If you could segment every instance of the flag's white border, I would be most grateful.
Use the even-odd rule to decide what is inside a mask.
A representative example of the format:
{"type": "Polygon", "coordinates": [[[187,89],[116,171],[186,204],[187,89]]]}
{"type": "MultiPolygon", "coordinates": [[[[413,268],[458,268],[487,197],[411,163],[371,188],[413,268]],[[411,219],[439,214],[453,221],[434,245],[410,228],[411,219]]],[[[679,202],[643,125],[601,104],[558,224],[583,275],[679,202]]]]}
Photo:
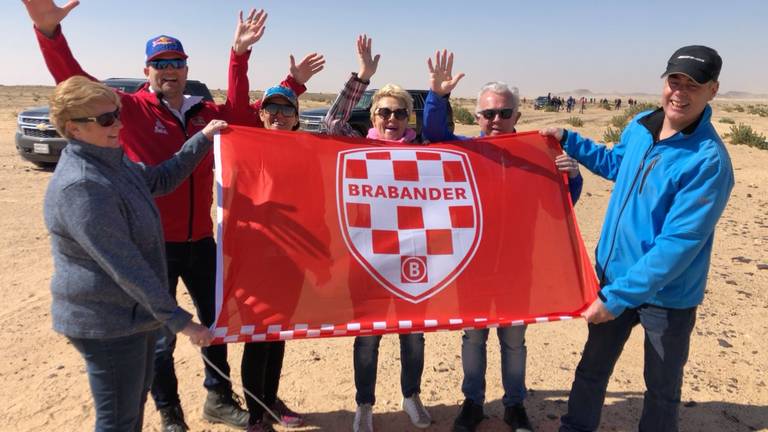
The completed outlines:
{"type": "Polygon", "coordinates": [[[217,132],[214,137],[214,169],[216,185],[216,195],[217,199],[216,206],[216,221],[217,225],[216,244],[217,248],[216,259],[216,274],[215,295],[216,315],[210,329],[213,330],[218,320],[223,303],[223,280],[224,276],[223,265],[223,192],[221,146],[221,135],[217,132]]]}

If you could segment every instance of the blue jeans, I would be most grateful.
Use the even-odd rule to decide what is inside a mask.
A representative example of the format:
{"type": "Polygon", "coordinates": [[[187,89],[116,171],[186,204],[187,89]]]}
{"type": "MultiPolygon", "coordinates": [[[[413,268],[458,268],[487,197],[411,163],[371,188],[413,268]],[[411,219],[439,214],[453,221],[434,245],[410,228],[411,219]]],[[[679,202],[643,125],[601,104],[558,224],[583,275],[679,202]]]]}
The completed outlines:
{"type": "MultiPolygon", "coordinates": [[[[525,345],[525,333],[527,326],[497,327],[497,335],[500,343],[501,359],[501,371],[504,394],[502,401],[506,408],[523,402],[526,396],[525,374],[526,368],[527,349],[525,345]]],[[[486,344],[489,334],[489,329],[465,330],[462,340],[462,364],[464,375],[462,390],[466,398],[472,400],[475,404],[482,405],[485,399],[486,382],[485,378],[487,362],[486,344]]]]}
{"type": "Polygon", "coordinates": [[[153,374],[153,349],[156,337],[156,330],[123,337],[103,339],[89,339],[68,337],[72,344],[80,353],[85,360],[87,373],[96,411],[95,431],[100,432],[114,431],[141,432],[142,428],[144,407],[153,374]]]}
{"type": "Polygon", "coordinates": [[[645,332],[644,353],[644,377],[646,386],[643,409],[639,425],[639,431],[665,432],[678,430],[678,415],[684,366],[688,359],[690,336],[695,323],[696,308],[682,309],[672,309],[644,305],[635,309],[629,309],[613,320],[596,325],[590,324],[588,337],[581,360],[577,368],[568,403],[568,413],[561,418],[560,432],[581,431],[593,431],[598,428],[608,380],[634,325],[641,324],[645,332]]]}
{"type": "MultiPolygon", "coordinates": [[[[377,374],[378,350],[382,335],[377,336],[359,336],[355,338],[353,360],[356,391],[356,404],[375,404],[375,390],[377,374]]],[[[419,393],[424,363],[424,337],[422,333],[400,334],[401,388],[403,396],[407,398],[419,393]]]]}

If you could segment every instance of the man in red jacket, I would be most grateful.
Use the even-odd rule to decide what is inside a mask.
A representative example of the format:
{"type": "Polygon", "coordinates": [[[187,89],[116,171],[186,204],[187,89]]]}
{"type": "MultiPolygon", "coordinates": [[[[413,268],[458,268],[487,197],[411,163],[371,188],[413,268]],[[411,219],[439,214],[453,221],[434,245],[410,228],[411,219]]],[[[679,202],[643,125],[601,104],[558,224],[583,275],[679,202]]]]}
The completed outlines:
{"type": "MultiPolygon", "coordinates": [[[[186,139],[203,128],[212,119],[232,120],[248,116],[249,112],[240,112],[230,100],[220,105],[184,94],[188,71],[186,63],[187,57],[180,40],[162,35],[147,41],[144,73],[148,81],[134,94],[119,92],[122,104],[120,140],[127,155],[134,160],[149,164],[159,163],[177,152],[186,139]]],[[[189,178],[172,193],[156,199],[164,230],[170,291],[174,296],[179,277],[183,280],[194,301],[203,324],[210,326],[215,318],[215,284],[216,252],[210,215],[213,198],[213,156],[208,154],[189,178]]],[[[47,66],[57,83],[75,75],[83,75],[95,80],[83,70],[74,57],[61,31],[60,23],[79,2],[74,0],[59,8],[52,0],[24,0],[24,4],[34,24],[36,35],[47,66]]],[[[179,401],[173,361],[175,336],[167,334],[159,340],[155,363],[155,379],[152,385],[152,394],[163,420],[163,431],[187,431],[179,401]]],[[[230,59],[229,89],[237,89],[238,97],[248,98],[248,86],[245,72],[251,46],[263,35],[266,13],[251,11],[246,21],[240,15],[230,59]]],[[[204,384],[208,391],[203,415],[210,421],[224,423],[244,429],[248,423],[248,413],[242,410],[228,382],[206,363],[204,384]]],[[[304,83],[322,68],[322,56],[309,55],[297,66],[291,57],[291,73],[281,84],[300,94],[306,90],[304,83]]],[[[204,355],[218,368],[229,375],[226,344],[202,349],[204,355]]],[[[242,364],[243,385],[248,389],[257,372],[249,367],[253,349],[246,343],[242,364]]],[[[248,407],[257,403],[247,398],[248,407]]]]}

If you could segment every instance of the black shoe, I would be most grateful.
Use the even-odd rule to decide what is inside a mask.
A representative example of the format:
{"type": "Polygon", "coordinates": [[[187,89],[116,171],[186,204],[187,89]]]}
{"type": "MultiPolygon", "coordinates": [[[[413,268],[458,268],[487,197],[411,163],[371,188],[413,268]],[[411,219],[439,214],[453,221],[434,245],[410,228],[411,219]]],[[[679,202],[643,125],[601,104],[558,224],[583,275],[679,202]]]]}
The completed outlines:
{"type": "Polygon", "coordinates": [[[247,411],[242,409],[239,398],[229,389],[223,391],[217,390],[209,390],[204,406],[203,417],[210,422],[215,423],[222,423],[238,429],[247,429],[249,416],[247,411]]]}
{"type": "Polygon", "coordinates": [[[463,403],[459,414],[454,421],[453,432],[474,432],[479,423],[485,418],[482,405],[476,404],[469,399],[465,399],[464,403],[463,403]]]}
{"type": "Polygon", "coordinates": [[[513,432],[532,432],[533,430],[527,415],[524,405],[520,403],[505,408],[504,416],[504,420],[510,427],[513,432]]]}
{"type": "Polygon", "coordinates": [[[179,404],[158,409],[161,419],[161,428],[162,432],[187,432],[189,428],[184,419],[184,414],[179,404]]]}

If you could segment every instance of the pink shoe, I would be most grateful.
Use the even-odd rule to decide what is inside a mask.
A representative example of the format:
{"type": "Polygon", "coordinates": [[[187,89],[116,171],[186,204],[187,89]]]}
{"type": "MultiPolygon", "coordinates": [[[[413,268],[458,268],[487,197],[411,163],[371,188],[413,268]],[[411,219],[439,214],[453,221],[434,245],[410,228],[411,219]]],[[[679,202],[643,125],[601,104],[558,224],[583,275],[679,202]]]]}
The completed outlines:
{"type": "Polygon", "coordinates": [[[275,432],[275,431],[271,425],[272,424],[262,421],[260,421],[254,424],[249,424],[246,430],[246,432],[275,432]]]}
{"type": "MultiPolygon", "coordinates": [[[[304,420],[302,416],[288,408],[282,400],[278,399],[273,405],[269,407],[271,411],[275,413],[280,419],[280,425],[289,428],[294,428],[302,426],[304,424],[304,420]]],[[[267,413],[264,418],[273,423],[275,421],[273,417],[267,413]]]]}

